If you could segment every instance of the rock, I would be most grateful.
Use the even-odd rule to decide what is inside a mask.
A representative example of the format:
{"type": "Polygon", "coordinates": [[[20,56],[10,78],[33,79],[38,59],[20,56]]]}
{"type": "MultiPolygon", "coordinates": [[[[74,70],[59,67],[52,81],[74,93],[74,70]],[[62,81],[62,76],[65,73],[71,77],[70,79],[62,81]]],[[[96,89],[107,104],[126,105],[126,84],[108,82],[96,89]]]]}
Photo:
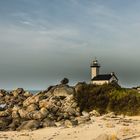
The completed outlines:
{"type": "Polygon", "coordinates": [[[73,102],[71,106],[72,108],[76,108],[78,106],[77,102],[73,102]]]}
{"type": "Polygon", "coordinates": [[[63,115],[64,120],[65,119],[69,119],[69,114],[65,112],[63,115]]]}
{"type": "Polygon", "coordinates": [[[42,99],[44,100],[39,101],[39,108],[44,108],[42,107],[47,108],[48,108],[48,107],[50,104],[47,99],[42,99]]]}
{"type": "Polygon", "coordinates": [[[5,111],[0,111],[0,117],[6,117],[10,115],[10,114],[7,110],[5,111]]]}
{"type": "Polygon", "coordinates": [[[8,103],[11,98],[11,97],[8,93],[7,96],[6,94],[4,98],[6,103],[8,103]]]}
{"type": "Polygon", "coordinates": [[[47,117],[48,114],[49,116],[49,111],[45,108],[44,107],[40,109],[41,114],[45,117],[43,118],[47,117]]]}
{"type": "Polygon", "coordinates": [[[72,119],[71,120],[71,121],[73,125],[74,126],[78,125],[78,120],[75,120],[74,118],[72,119]]]}
{"type": "Polygon", "coordinates": [[[27,98],[23,103],[23,106],[26,107],[30,105],[31,104],[36,104],[43,98],[43,94],[41,93],[39,93],[37,94],[27,98]]]}
{"type": "Polygon", "coordinates": [[[56,113],[59,109],[59,107],[58,106],[54,106],[51,108],[51,112],[54,114],[56,114],[56,113]]]}
{"type": "MultiPolygon", "coordinates": [[[[60,120],[64,119],[65,114],[64,116],[65,113],[57,112],[56,115],[58,116],[56,120],[57,121],[62,121],[60,120]]],[[[67,116],[67,118],[68,118],[68,117],[67,116]]]]}
{"type": "Polygon", "coordinates": [[[90,114],[88,115],[97,117],[101,116],[100,113],[95,110],[92,111],[88,113],[90,114]]]}
{"type": "Polygon", "coordinates": [[[87,122],[91,120],[89,116],[82,116],[74,118],[78,121],[78,124],[82,124],[87,122]]]}
{"type": "Polygon", "coordinates": [[[8,126],[12,121],[11,117],[0,117],[0,130],[4,130],[8,128],[8,126]]]}
{"type": "Polygon", "coordinates": [[[17,127],[18,128],[21,124],[21,119],[20,118],[16,118],[14,119],[13,119],[12,123],[8,126],[8,130],[15,131],[17,127]]]}
{"type": "Polygon", "coordinates": [[[39,111],[36,111],[32,112],[32,119],[37,120],[41,120],[45,118],[46,116],[39,111]]]}
{"type": "Polygon", "coordinates": [[[66,110],[66,112],[67,112],[69,116],[76,116],[76,110],[70,107],[69,106],[66,110]]]}
{"type": "Polygon", "coordinates": [[[24,89],[22,88],[18,88],[14,90],[13,89],[12,93],[14,97],[18,97],[18,95],[24,93],[24,89]]]}
{"type": "Polygon", "coordinates": [[[19,109],[18,112],[21,118],[25,118],[23,119],[27,118],[28,111],[27,113],[27,111],[23,109],[19,109]]]}
{"type": "Polygon", "coordinates": [[[26,111],[29,112],[35,111],[40,109],[39,108],[36,104],[35,104],[31,104],[27,107],[26,111]]]}
{"type": "Polygon", "coordinates": [[[77,107],[76,109],[75,107],[76,113],[80,113],[80,107],[77,107]]]}
{"type": "Polygon", "coordinates": [[[82,111],[82,115],[86,117],[87,116],[88,118],[89,114],[89,113],[85,111],[82,111]]]}
{"type": "Polygon", "coordinates": [[[17,88],[15,91],[19,94],[20,94],[24,93],[24,89],[22,88],[17,88]]]}
{"type": "Polygon", "coordinates": [[[34,119],[35,120],[33,116],[34,115],[36,111],[31,111],[33,112],[27,112],[27,113],[24,119],[29,120],[33,120],[34,119]]]}
{"type": "Polygon", "coordinates": [[[17,129],[18,131],[23,130],[35,130],[39,128],[40,126],[40,121],[34,120],[30,120],[28,121],[24,121],[17,129]]]}
{"type": "Polygon", "coordinates": [[[59,101],[55,104],[59,107],[61,107],[62,104],[61,101],[59,101]]]}
{"type": "Polygon", "coordinates": [[[27,91],[23,94],[25,97],[29,97],[32,96],[32,93],[31,93],[27,91]]]}
{"type": "Polygon", "coordinates": [[[47,92],[52,91],[53,88],[54,90],[55,86],[50,86],[43,92],[45,93],[49,93],[47,92]]]}
{"type": "Polygon", "coordinates": [[[57,117],[53,114],[50,112],[47,117],[48,118],[52,120],[57,120],[57,117]]]}
{"type": "Polygon", "coordinates": [[[58,86],[58,87],[54,89],[53,95],[56,96],[66,97],[70,95],[73,95],[75,91],[74,92],[74,88],[72,88],[66,85],[60,85],[62,86],[58,86]]]}
{"type": "Polygon", "coordinates": [[[86,84],[85,82],[80,82],[76,84],[75,89],[76,93],[78,93],[82,91],[83,91],[83,89],[86,84]]]}
{"type": "Polygon", "coordinates": [[[50,120],[50,119],[47,118],[43,120],[43,127],[55,127],[56,126],[55,121],[50,120]]]}
{"type": "Polygon", "coordinates": [[[13,120],[14,119],[20,118],[20,116],[17,110],[16,110],[14,112],[13,110],[11,117],[12,115],[13,120]]]}
{"type": "Polygon", "coordinates": [[[76,120],[71,121],[73,120],[65,120],[64,125],[66,126],[64,127],[70,128],[77,125],[78,123],[78,121],[76,120]]]}
{"type": "Polygon", "coordinates": [[[6,109],[4,107],[0,107],[0,111],[4,111],[6,109]]]}
{"type": "Polygon", "coordinates": [[[0,89],[0,97],[6,96],[7,92],[8,91],[3,90],[5,89],[0,89]]]}
{"type": "Polygon", "coordinates": [[[15,91],[12,92],[14,93],[12,93],[14,97],[18,97],[19,94],[15,91]]]}
{"type": "Polygon", "coordinates": [[[110,112],[110,113],[104,115],[104,117],[112,118],[116,118],[116,114],[114,112],[110,112]]]}
{"type": "Polygon", "coordinates": [[[55,122],[56,127],[60,127],[64,124],[60,121],[59,122],[55,122]]]}
{"type": "Polygon", "coordinates": [[[19,106],[15,105],[14,106],[12,109],[12,111],[17,111],[21,109],[19,106]]]}

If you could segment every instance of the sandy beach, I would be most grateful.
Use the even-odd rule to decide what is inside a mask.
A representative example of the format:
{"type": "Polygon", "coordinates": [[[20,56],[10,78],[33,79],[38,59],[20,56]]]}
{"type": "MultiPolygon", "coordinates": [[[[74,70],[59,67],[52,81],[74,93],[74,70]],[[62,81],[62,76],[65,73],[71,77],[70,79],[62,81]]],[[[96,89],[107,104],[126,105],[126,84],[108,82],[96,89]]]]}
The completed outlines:
{"type": "Polygon", "coordinates": [[[92,140],[96,139],[99,135],[103,134],[107,134],[111,136],[112,138],[112,140],[117,137],[118,138],[121,140],[140,140],[140,117],[127,117],[127,115],[124,119],[123,116],[118,116],[114,118],[111,118],[102,116],[100,117],[92,117],[90,121],[85,124],[82,124],[76,127],[69,128],[59,127],[48,127],[33,131],[19,131],[21,132],[16,131],[0,132],[0,140],[86,140],[92,140]]]}

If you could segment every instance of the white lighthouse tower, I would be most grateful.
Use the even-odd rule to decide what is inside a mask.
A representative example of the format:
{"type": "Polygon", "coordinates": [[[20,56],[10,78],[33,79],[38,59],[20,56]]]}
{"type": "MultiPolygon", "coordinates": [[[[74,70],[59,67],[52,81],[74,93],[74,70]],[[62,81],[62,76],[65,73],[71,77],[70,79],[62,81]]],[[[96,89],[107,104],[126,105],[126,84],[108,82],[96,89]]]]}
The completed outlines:
{"type": "Polygon", "coordinates": [[[90,68],[91,66],[91,79],[92,79],[98,75],[99,75],[99,72],[100,66],[97,59],[95,58],[96,59],[92,62],[90,68]]]}

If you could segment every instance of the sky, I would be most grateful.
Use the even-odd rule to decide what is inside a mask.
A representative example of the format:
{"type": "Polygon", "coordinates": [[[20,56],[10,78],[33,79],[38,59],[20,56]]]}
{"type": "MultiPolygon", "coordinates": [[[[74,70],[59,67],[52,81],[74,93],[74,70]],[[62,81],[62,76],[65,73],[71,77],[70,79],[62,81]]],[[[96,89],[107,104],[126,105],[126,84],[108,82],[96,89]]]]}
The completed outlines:
{"type": "Polygon", "coordinates": [[[140,39],[140,0],[0,0],[0,88],[9,89],[13,89],[18,87],[22,87],[26,89],[45,89],[50,85],[58,84],[64,77],[67,77],[72,85],[80,81],[90,82],[90,64],[95,57],[96,57],[101,65],[100,73],[104,74],[114,72],[119,79],[119,83],[123,86],[128,87],[136,86],[140,85],[140,39]]]}

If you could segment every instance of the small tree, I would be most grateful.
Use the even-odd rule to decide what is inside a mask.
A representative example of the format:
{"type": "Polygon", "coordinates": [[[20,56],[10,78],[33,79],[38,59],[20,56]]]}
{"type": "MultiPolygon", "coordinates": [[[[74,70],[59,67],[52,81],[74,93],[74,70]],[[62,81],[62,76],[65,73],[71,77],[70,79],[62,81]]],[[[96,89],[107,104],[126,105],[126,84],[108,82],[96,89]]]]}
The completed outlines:
{"type": "Polygon", "coordinates": [[[61,80],[61,84],[68,84],[69,83],[69,79],[67,78],[63,78],[65,79],[61,80]]]}

